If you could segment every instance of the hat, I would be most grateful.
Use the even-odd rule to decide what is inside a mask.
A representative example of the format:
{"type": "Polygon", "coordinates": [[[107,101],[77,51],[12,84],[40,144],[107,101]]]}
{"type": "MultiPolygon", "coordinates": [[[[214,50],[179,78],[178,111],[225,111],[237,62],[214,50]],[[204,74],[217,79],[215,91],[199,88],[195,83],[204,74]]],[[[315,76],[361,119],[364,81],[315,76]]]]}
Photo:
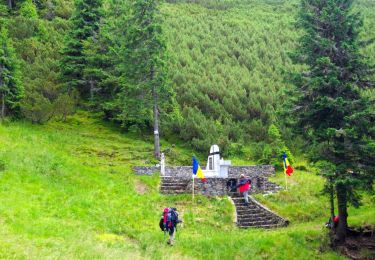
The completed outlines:
{"type": "Polygon", "coordinates": [[[241,173],[240,178],[244,178],[245,177],[243,173],[242,175],[241,173]]]}

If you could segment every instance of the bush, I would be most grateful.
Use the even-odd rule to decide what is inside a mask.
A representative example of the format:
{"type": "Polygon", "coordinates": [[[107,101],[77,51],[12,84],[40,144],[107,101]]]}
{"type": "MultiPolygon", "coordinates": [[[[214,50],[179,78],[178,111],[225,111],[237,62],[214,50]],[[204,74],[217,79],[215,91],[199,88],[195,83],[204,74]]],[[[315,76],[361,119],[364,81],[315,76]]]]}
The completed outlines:
{"type": "Polygon", "coordinates": [[[33,123],[42,124],[48,121],[54,117],[61,120],[65,121],[67,116],[73,114],[75,110],[76,99],[74,95],[62,94],[55,93],[57,97],[51,100],[38,91],[34,90],[34,91],[27,93],[25,98],[21,104],[21,111],[25,118],[31,120],[33,123]]]}
{"type": "Polygon", "coordinates": [[[52,118],[53,114],[53,105],[48,98],[47,98],[40,94],[36,92],[32,92],[34,93],[31,93],[25,98],[21,104],[21,110],[23,115],[28,119],[35,123],[41,124],[46,122],[52,118]]]}
{"type": "Polygon", "coordinates": [[[5,170],[5,162],[2,160],[0,160],[0,172],[5,170]]]}
{"type": "Polygon", "coordinates": [[[276,169],[282,169],[282,156],[283,152],[286,152],[288,159],[291,164],[293,164],[294,160],[294,158],[288,147],[286,146],[284,141],[283,140],[279,130],[276,125],[272,124],[271,124],[268,130],[268,143],[264,145],[263,149],[262,156],[259,160],[260,163],[265,164],[270,164],[275,165],[276,169]]]}
{"type": "Polygon", "coordinates": [[[71,96],[67,94],[61,94],[54,103],[53,105],[54,109],[54,115],[64,121],[66,121],[66,117],[69,115],[72,115],[75,111],[76,101],[76,97],[75,99],[74,95],[71,96]]]}

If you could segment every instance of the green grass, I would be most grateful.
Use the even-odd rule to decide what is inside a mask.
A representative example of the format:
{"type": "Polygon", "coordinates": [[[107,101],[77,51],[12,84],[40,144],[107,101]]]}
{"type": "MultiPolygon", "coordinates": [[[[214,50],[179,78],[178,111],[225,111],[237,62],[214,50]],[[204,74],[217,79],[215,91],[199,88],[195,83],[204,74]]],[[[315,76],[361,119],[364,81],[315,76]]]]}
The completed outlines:
{"type": "MultiPolygon", "coordinates": [[[[71,258],[88,259],[152,259],[265,259],[341,259],[338,255],[321,247],[325,232],[322,227],[328,213],[326,199],[317,194],[323,182],[319,177],[308,173],[297,173],[290,178],[290,190],[266,197],[259,196],[261,201],[291,220],[290,227],[273,230],[239,230],[234,226],[232,217],[234,209],[227,198],[209,198],[198,196],[194,205],[189,195],[171,196],[160,195],[158,191],[159,177],[134,176],[130,170],[133,165],[152,164],[152,140],[149,136],[141,137],[121,133],[115,128],[102,123],[94,117],[82,112],[69,119],[67,123],[52,122],[44,126],[33,125],[23,122],[17,122],[0,125],[0,159],[6,167],[0,173],[0,258],[12,259],[71,258]],[[177,234],[177,244],[172,248],[166,246],[166,239],[157,224],[162,208],[170,205],[177,206],[184,221],[177,234]]],[[[172,164],[185,164],[190,162],[191,151],[163,141],[163,149],[170,146],[172,158],[166,157],[172,164]]],[[[355,221],[358,225],[374,217],[374,197],[365,196],[365,207],[356,211],[355,221]]],[[[275,180],[282,183],[282,177],[277,176],[275,180]]]]}

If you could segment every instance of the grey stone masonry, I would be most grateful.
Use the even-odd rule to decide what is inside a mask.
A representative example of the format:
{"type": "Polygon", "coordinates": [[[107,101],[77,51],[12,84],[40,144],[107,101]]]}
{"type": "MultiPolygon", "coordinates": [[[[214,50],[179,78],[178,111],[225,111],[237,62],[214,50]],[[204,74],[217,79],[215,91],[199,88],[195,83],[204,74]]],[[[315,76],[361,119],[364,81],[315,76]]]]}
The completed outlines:
{"type": "Polygon", "coordinates": [[[160,171],[160,167],[156,166],[134,166],[133,168],[133,172],[137,175],[148,175],[150,176],[156,173],[159,173],[160,171]]]}
{"type": "MultiPolygon", "coordinates": [[[[227,196],[227,180],[222,178],[207,178],[204,184],[201,179],[196,178],[194,181],[194,188],[195,194],[199,194],[209,196],[227,196]]],[[[162,176],[161,181],[160,192],[164,194],[181,194],[185,193],[190,194],[192,193],[193,182],[192,178],[188,179],[184,178],[177,178],[173,176],[162,176]]]]}
{"type": "Polygon", "coordinates": [[[243,174],[250,178],[254,178],[260,176],[268,177],[274,175],[275,173],[275,169],[273,165],[255,165],[253,166],[230,166],[229,168],[229,172],[228,177],[231,178],[239,178],[240,175],[243,174]]]}
{"type": "Polygon", "coordinates": [[[236,222],[238,227],[243,228],[272,228],[285,226],[289,224],[289,222],[259,203],[253,198],[249,195],[249,204],[247,205],[245,204],[243,196],[241,196],[237,193],[233,193],[229,195],[233,201],[236,208],[236,222]]]}
{"type": "MultiPolygon", "coordinates": [[[[180,178],[189,179],[192,177],[192,166],[166,166],[165,169],[165,176],[172,176],[180,178]]],[[[134,165],[133,170],[136,175],[148,175],[159,174],[160,172],[160,167],[158,166],[135,166],[134,165]]],[[[204,169],[206,169],[201,167],[203,171],[204,169]]]]}
{"type": "MultiPolygon", "coordinates": [[[[275,171],[274,166],[270,165],[261,165],[257,166],[229,166],[229,171],[228,178],[239,178],[240,174],[245,174],[247,177],[252,178],[260,176],[268,177],[274,175],[275,171]]],[[[174,176],[184,178],[191,178],[192,174],[192,166],[165,166],[165,176],[174,176]]],[[[138,175],[152,175],[160,172],[160,166],[134,166],[133,169],[134,173],[138,175]]],[[[201,167],[203,171],[206,167],[201,167]]]]}
{"type": "MultiPolygon", "coordinates": [[[[228,186],[228,182],[232,179],[224,178],[216,178],[206,178],[206,182],[202,182],[202,180],[198,178],[195,178],[194,185],[194,189],[195,193],[208,196],[225,196],[229,194],[230,190],[228,186]]],[[[173,194],[192,193],[192,178],[181,178],[173,176],[161,176],[160,192],[164,194],[173,194]]],[[[252,185],[249,193],[264,193],[275,192],[281,189],[278,185],[270,182],[265,179],[260,180],[255,177],[252,181],[252,185]]]]}
{"type": "MultiPolygon", "coordinates": [[[[281,187],[274,183],[268,181],[268,177],[274,175],[275,171],[274,167],[270,165],[262,165],[258,166],[229,166],[229,177],[227,178],[212,177],[208,178],[206,183],[202,183],[201,179],[196,179],[195,184],[195,193],[210,196],[221,196],[229,194],[227,185],[229,180],[233,179],[237,182],[241,174],[243,174],[252,181],[250,193],[264,193],[275,192],[281,189],[281,187]]],[[[170,185],[173,181],[180,185],[182,181],[187,184],[184,187],[186,193],[190,193],[192,190],[192,166],[174,166],[170,167],[165,167],[165,174],[162,178],[161,183],[161,193],[173,194],[174,185],[170,185]],[[168,182],[164,186],[164,181],[168,182]]],[[[137,166],[133,168],[135,174],[142,175],[149,175],[158,174],[160,167],[154,166],[137,166]]],[[[178,194],[182,193],[182,187],[178,188],[175,193],[178,194]]]]}
{"type": "MultiPolygon", "coordinates": [[[[226,196],[228,192],[227,187],[227,179],[221,178],[206,178],[206,182],[202,182],[202,180],[197,178],[195,178],[194,183],[194,190],[196,194],[199,194],[209,196],[226,196]]],[[[191,178],[188,183],[187,187],[190,192],[192,192],[193,183],[191,178]]]]}

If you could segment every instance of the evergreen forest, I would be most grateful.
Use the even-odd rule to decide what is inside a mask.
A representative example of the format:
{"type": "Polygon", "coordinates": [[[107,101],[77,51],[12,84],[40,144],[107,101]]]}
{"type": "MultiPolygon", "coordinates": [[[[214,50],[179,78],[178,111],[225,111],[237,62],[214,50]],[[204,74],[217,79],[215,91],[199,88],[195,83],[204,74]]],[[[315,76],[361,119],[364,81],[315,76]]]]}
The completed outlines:
{"type": "MultiPolygon", "coordinates": [[[[339,246],[344,244],[349,226],[375,230],[375,89],[375,0],[30,0],[0,0],[0,259],[88,258],[109,259],[149,258],[156,259],[345,259],[339,246]],[[285,189],[282,157],[283,151],[296,172],[290,177],[289,189],[265,196],[257,194],[256,199],[289,220],[289,227],[272,231],[250,230],[240,231],[233,226],[231,204],[227,198],[198,196],[195,204],[187,194],[169,197],[158,194],[159,177],[133,176],[132,166],[159,164],[161,153],[165,154],[168,165],[190,165],[193,154],[204,165],[210,148],[214,143],[220,147],[222,157],[230,159],[234,165],[275,165],[276,175],[270,179],[285,189]],[[177,236],[177,246],[167,249],[160,231],[156,231],[158,213],[168,203],[183,209],[184,224],[177,236]],[[341,220],[334,238],[331,230],[323,229],[324,222],[337,214],[341,220]]],[[[361,250],[359,259],[371,259],[375,253],[367,250],[361,250]]]]}

